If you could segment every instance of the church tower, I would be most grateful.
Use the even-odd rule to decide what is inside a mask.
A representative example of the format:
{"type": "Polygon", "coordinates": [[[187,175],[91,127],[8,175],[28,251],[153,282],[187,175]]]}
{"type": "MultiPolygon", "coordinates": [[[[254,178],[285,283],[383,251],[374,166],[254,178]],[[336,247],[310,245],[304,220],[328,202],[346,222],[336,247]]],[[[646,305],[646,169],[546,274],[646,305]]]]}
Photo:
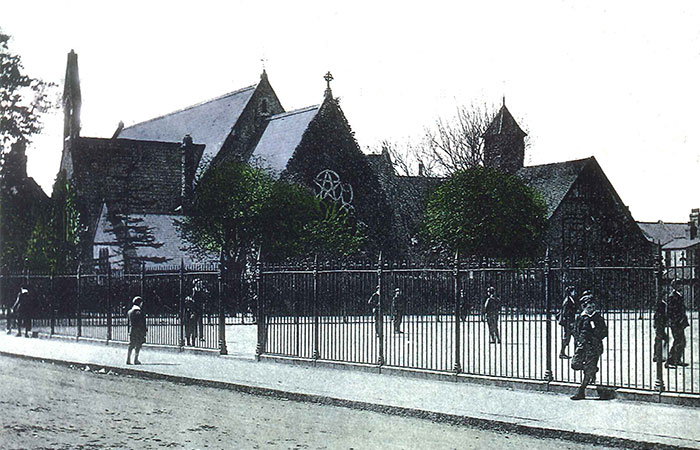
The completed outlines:
{"type": "Polygon", "coordinates": [[[75,138],[79,136],[80,132],[80,120],[81,98],[80,84],[78,68],[77,55],[72,49],[67,58],[67,64],[64,85],[63,101],[64,117],[64,141],[70,138],[75,138]]]}
{"type": "Polygon", "coordinates": [[[527,134],[522,130],[506,107],[504,99],[503,105],[489,126],[484,134],[484,166],[498,169],[505,172],[513,174],[524,166],[524,139],[527,134]]]}

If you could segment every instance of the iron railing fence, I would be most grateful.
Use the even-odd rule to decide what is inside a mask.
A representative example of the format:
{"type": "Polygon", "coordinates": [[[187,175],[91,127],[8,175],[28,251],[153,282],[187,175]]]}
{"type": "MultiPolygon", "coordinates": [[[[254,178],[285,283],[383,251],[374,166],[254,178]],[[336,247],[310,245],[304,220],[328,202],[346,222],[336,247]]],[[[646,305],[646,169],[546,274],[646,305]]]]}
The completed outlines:
{"type": "MultiPolygon", "coordinates": [[[[564,330],[556,321],[567,284],[575,286],[578,294],[591,289],[610,330],[600,362],[599,382],[607,386],[700,394],[700,327],[699,323],[700,295],[697,267],[663,267],[660,261],[626,264],[543,261],[525,266],[473,260],[422,264],[348,261],[319,263],[311,260],[282,264],[257,263],[254,272],[239,276],[222,274],[216,266],[163,267],[134,274],[120,272],[57,274],[0,272],[0,304],[5,308],[11,306],[22,284],[33,293],[33,329],[49,334],[129,341],[126,314],[135,295],[144,297],[148,328],[147,343],[213,349],[226,353],[226,325],[257,324],[257,342],[241,340],[242,345],[256,346],[255,353],[301,358],[526,380],[580,381],[580,373],[571,370],[569,359],[560,359],[564,330]],[[679,278],[690,325],[685,331],[687,342],[684,355],[688,367],[667,368],[652,360],[655,336],[653,314],[657,300],[668,295],[671,278],[679,278]],[[491,285],[500,301],[497,319],[490,324],[484,318],[484,303],[491,285]],[[197,284],[202,288],[196,320],[187,324],[185,301],[197,284]],[[401,302],[391,302],[396,288],[401,291],[401,302]],[[370,302],[371,295],[379,288],[378,302],[370,302]],[[489,333],[490,326],[499,333],[496,338],[489,333]],[[187,340],[188,330],[197,336],[187,340]]],[[[574,354],[573,339],[565,347],[565,353],[574,354]]]]}
{"type": "MultiPolygon", "coordinates": [[[[697,271],[678,267],[661,267],[660,260],[633,265],[580,265],[576,263],[543,261],[525,268],[471,261],[424,265],[379,263],[371,264],[344,263],[337,266],[307,261],[295,264],[260,264],[258,281],[259,297],[258,353],[305,359],[312,359],[517,379],[580,382],[580,372],[570,370],[570,360],[561,358],[564,329],[556,322],[567,285],[575,286],[578,298],[586,290],[591,290],[608,325],[608,334],[599,366],[598,383],[612,387],[700,394],[699,364],[700,360],[697,271]],[[685,356],[688,367],[668,368],[652,360],[655,334],[653,316],[657,299],[668,295],[670,280],[680,273],[687,275],[680,278],[689,318],[685,356]],[[492,285],[501,302],[495,327],[499,336],[491,336],[483,305],[492,285]],[[378,286],[381,300],[374,305],[371,298],[378,286]],[[396,287],[400,290],[401,302],[392,301],[396,287]]],[[[572,338],[563,353],[573,355],[574,343],[572,338]]]]}
{"type": "Polygon", "coordinates": [[[127,314],[136,295],[143,297],[148,329],[146,344],[217,349],[222,353],[227,353],[225,331],[226,325],[245,324],[251,325],[256,321],[253,310],[255,289],[251,285],[252,281],[241,276],[223,274],[217,266],[186,266],[182,265],[145,270],[136,274],[109,270],[103,273],[43,274],[4,271],[0,276],[0,303],[6,315],[22,286],[30,290],[32,330],[52,335],[81,337],[117,341],[129,341],[129,326],[127,314]],[[192,295],[195,284],[201,291],[192,307],[186,307],[186,298],[192,295]]]}

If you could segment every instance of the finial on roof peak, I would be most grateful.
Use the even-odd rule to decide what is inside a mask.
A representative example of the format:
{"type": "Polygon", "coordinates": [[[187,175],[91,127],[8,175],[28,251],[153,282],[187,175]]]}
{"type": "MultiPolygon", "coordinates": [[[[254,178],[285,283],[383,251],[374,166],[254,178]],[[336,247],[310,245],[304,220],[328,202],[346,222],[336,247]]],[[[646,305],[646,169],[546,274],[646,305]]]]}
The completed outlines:
{"type": "Polygon", "coordinates": [[[502,106],[505,107],[505,95],[503,95],[502,98],[502,106]]]}
{"type": "Polygon", "coordinates": [[[324,78],[327,83],[327,87],[325,92],[325,96],[328,97],[332,97],[332,92],[330,87],[330,83],[334,78],[329,70],[324,76],[324,78]]]}
{"type": "Polygon", "coordinates": [[[264,55],[260,60],[262,65],[262,70],[261,77],[260,75],[261,80],[267,80],[266,65],[267,59],[264,55]]]}

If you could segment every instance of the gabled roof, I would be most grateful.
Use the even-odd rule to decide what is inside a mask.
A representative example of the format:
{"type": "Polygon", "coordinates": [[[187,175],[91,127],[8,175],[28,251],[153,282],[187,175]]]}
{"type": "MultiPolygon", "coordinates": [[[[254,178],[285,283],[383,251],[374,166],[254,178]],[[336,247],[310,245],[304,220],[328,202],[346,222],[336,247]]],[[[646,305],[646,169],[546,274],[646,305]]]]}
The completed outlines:
{"type": "Polygon", "coordinates": [[[250,163],[271,171],[273,175],[278,176],[285,170],[288,162],[292,157],[301,140],[304,133],[319,110],[320,106],[316,105],[272,116],[268,121],[267,125],[250,158],[250,163]]]}
{"type": "Polygon", "coordinates": [[[490,124],[484,134],[484,136],[489,136],[505,134],[519,134],[525,136],[526,134],[519,126],[514,118],[508,110],[504,103],[503,105],[490,124]]]}
{"type": "Polygon", "coordinates": [[[700,246],[700,238],[690,239],[684,237],[682,238],[676,238],[662,246],[662,250],[680,250],[689,248],[695,246],[700,246]]]}
{"type": "Polygon", "coordinates": [[[118,138],[171,142],[182,142],[184,136],[189,134],[195,143],[206,145],[203,155],[204,160],[210,160],[216,156],[238,120],[253,94],[257,85],[253,85],[195,105],[150,120],[126,127],[118,134],[118,138]]]}
{"type": "Polygon", "coordinates": [[[539,192],[543,197],[547,206],[547,218],[551,217],[554,212],[579,176],[586,165],[594,159],[592,157],[585,159],[533,166],[523,167],[516,174],[525,184],[539,192]]]}
{"type": "Polygon", "coordinates": [[[652,242],[657,243],[663,246],[679,238],[688,238],[690,234],[690,225],[687,223],[666,223],[662,221],[656,222],[637,222],[639,227],[642,231],[647,239],[652,242]]]}

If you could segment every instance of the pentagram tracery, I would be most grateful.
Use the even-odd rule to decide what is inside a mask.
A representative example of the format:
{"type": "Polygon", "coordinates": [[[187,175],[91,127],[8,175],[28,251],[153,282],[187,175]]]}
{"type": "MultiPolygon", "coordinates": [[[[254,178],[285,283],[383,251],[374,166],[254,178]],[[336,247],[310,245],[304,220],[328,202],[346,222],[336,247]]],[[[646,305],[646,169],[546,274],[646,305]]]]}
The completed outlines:
{"type": "Polygon", "coordinates": [[[348,183],[343,183],[339,175],[334,171],[330,169],[325,169],[315,177],[314,182],[317,187],[317,197],[321,199],[330,199],[337,203],[341,208],[347,211],[352,211],[353,191],[352,186],[348,183]]]}

